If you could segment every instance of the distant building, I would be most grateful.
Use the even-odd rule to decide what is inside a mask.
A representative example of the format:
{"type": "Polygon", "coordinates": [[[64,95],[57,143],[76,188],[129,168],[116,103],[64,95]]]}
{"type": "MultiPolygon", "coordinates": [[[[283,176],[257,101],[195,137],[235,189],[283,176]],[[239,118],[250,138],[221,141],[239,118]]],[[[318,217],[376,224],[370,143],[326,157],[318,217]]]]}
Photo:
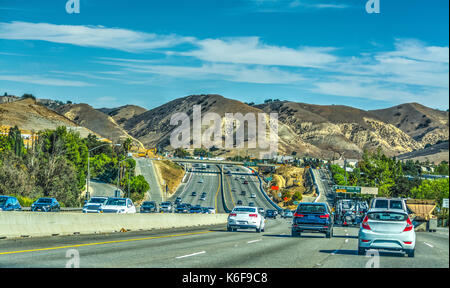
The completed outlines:
{"type": "Polygon", "coordinates": [[[359,160],[355,159],[338,159],[330,162],[334,165],[337,165],[342,168],[344,168],[344,166],[351,167],[357,167],[359,160]],[[346,162],[346,166],[344,162],[344,160],[346,162]]]}

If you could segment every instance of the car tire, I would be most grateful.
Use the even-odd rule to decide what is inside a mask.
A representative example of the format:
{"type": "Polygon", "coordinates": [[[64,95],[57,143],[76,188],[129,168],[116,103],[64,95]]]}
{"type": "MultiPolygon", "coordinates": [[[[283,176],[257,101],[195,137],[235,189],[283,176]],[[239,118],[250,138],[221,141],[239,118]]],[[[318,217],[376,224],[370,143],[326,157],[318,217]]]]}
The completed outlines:
{"type": "Polygon", "coordinates": [[[329,231],[327,232],[326,233],[326,238],[331,238],[332,237],[332,233],[333,232],[329,231]]]}
{"type": "Polygon", "coordinates": [[[406,252],[407,256],[410,258],[414,258],[415,256],[415,250],[409,250],[407,251],[406,252]]]}
{"type": "Polygon", "coordinates": [[[230,227],[228,226],[227,226],[227,231],[230,232],[234,230],[230,227]]]}
{"type": "Polygon", "coordinates": [[[261,233],[261,228],[256,228],[256,233],[261,233]]]}
{"type": "Polygon", "coordinates": [[[358,247],[358,255],[365,255],[366,253],[366,249],[364,248],[358,247]]]}

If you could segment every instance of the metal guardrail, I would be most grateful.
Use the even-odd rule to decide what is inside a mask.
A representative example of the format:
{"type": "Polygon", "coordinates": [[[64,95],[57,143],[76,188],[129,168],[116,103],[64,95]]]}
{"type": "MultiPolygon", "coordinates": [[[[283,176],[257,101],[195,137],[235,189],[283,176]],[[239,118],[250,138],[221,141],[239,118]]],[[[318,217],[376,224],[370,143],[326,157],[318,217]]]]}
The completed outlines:
{"type": "Polygon", "coordinates": [[[274,202],[270,198],[265,191],[263,187],[263,181],[259,175],[259,174],[256,173],[255,175],[256,175],[260,183],[260,188],[261,192],[266,199],[274,208],[280,212],[283,210],[281,207],[280,207],[274,202]]]}

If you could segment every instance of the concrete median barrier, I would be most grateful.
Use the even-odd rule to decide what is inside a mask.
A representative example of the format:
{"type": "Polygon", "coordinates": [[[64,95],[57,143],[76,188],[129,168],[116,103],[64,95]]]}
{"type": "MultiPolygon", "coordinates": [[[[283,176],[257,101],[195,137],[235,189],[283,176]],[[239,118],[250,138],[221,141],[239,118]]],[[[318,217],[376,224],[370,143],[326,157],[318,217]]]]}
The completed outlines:
{"type": "Polygon", "coordinates": [[[162,229],[203,226],[209,225],[226,224],[227,220],[228,214],[121,214],[91,214],[69,213],[50,213],[16,212],[0,212],[0,239],[8,238],[31,237],[39,237],[63,235],[106,233],[125,231],[132,231],[162,229]]]}

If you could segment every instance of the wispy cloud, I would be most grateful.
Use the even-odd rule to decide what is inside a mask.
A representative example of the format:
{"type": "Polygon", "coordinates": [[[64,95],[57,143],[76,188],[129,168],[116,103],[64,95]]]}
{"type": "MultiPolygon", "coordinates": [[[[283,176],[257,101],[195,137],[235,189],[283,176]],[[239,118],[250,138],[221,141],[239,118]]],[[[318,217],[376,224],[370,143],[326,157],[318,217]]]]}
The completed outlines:
{"type": "Polygon", "coordinates": [[[23,40],[37,40],[88,47],[93,47],[114,49],[131,52],[137,52],[162,48],[172,47],[182,43],[191,42],[193,38],[174,35],[161,35],[118,28],[107,28],[102,26],[64,25],[58,25],[46,23],[40,23],[18,22],[16,21],[9,23],[0,22],[0,39],[23,40]]]}
{"type": "Polygon", "coordinates": [[[28,83],[40,85],[55,86],[79,87],[93,86],[95,85],[85,82],[81,81],[77,81],[67,80],[55,78],[51,78],[35,75],[0,75],[0,81],[8,81],[24,83],[28,83]]]}
{"type": "Polygon", "coordinates": [[[181,55],[188,56],[192,56],[204,61],[213,62],[244,64],[252,64],[274,66],[311,67],[319,67],[336,61],[337,57],[333,56],[330,52],[334,50],[333,48],[313,47],[303,47],[296,49],[278,46],[269,45],[262,43],[258,37],[242,37],[238,38],[218,39],[209,39],[196,41],[195,44],[199,48],[193,51],[178,53],[181,55]]]}

